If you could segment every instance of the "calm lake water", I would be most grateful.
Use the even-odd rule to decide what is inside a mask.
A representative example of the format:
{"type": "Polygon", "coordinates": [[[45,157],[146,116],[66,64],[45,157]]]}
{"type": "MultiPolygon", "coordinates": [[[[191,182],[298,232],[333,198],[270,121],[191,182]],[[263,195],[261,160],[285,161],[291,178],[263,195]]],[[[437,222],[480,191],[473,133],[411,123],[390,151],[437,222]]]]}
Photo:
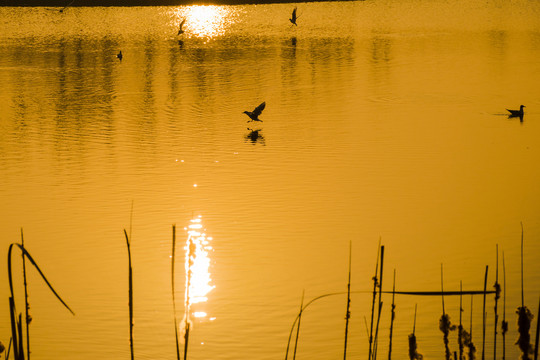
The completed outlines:
{"type": "MultiPolygon", "coordinates": [[[[189,359],[284,359],[289,333],[305,290],[305,303],[319,295],[347,291],[349,243],[352,247],[351,315],[347,356],[351,359],[367,358],[368,344],[365,321],[371,318],[371,296],[372,282],[379,239],[385,247],[383,288],[390,291],[395,268],[397,291],[440,290],[440,268],[444,266],[444,290],[483,290],[485,267],[489,266],[488,289],[495,283],[496,245],[499,249],[499,280],[502,284],[502,252],[506,271],[506,316],[511,325],[505,344],[508,358],[518,359],[515,309],[520,305],[520,242],[523,223],[525,304],[537,315],[540,277],[540,7],[537,1],[370,0],[298,4],[298,27],[287,21],[295,4],[124,8],[32,8],[0,8],[0,235],[1,281],[0,341],[7,345],[10,336],[6,261],[9,243],[20,241],[20,228],[24,230],[25,245],[58,292],[77,314],[68,313],[27,263],[32,322],[30,327],[32,359],[129,359],[128,258],[123,230],[130,231],[134,281],[134,350],[136,359],[176,359],[171,281],[172,225],[177,224],[175,291],[178,323],[184,318],[186,229],[192,219],[200,219],[207,241],[199,247],[200,272],[192,282],[206,287],[206,300],[192,305],[189,359]],[[244,112],[266,101],[261,123],[248,123],[244,112]],[[517,108],[526,104],[524,120],[507,117],[505,108],[517,108]],[[177,36],[178,25],[185,17],[184,34],[177,36]]],[[[304,359],[337,359],[343,357],[346,294],[317,299],[304,313],[296,357],[304,359]]],[[[442,313],[441,298],[398,295],[392,352],[394,359],[406,359],[416,303],[418,307],[416,330],[418,349],[425,359],[443,359],[444,345],[437,323],[442,313]]],[[[379,358],[387,358],[391,296],[385,295],[381,319],[379,358]]],[[[473,304],[473,341],[482,352],[482,296],[475,296],[473,304]]],[[[493,299],[490,294],[487,303],[486,355],[493,357],[493,299]]],[[[18,311],[23,310],[20,252],[14,259],[18,311]]],[[[459,297],[445,297],[445,309],[455,324],[459,322],[459,297]]],[[[463,297],[463,323],[468,330],[471,323],[471,296],[463,297]]],[[[458,351],[455,331],[450,338],[452,351],[458,351]]],[[[503,339],[498,335],[498,353],[500,358],[503,339]]]]}

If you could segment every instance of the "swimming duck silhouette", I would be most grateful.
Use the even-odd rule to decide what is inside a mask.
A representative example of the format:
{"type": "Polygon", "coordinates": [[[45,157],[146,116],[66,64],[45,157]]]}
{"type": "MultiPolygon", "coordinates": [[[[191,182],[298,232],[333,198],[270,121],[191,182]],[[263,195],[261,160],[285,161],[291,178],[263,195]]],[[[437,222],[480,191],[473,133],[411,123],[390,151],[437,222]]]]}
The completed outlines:
{"type": "Polygon", "coordinates": [[[247,111],[242,112],[249,116],[251,120],[247,121],[258,121],[263,122],[258,117],[262,112],[264,109],[266,105],[265,102],[264,102],[259,105],[252,111],[251,112],[247,111]]]}
{"type": "Polygon", "coordinates": [[[122,56],[122,51],[118,51],[120,52],[115,56],[121,61],[122,61],[123,55],[122,56]]]}
{"type": "Polygon", "coordinates": [[[521,105],[519,110],[515,110],[505,109],[511,114],[508,116],[513,117],[523,117],[524,113],[523,108],[527,106],[521,105]]]}
{"type": "Polygon", "coordinates": [[[296,6],[293,11],[290,19],[289,20],[291,23],[297,26],[296,19],[297,21],[297,14],[296,16],[297,8],[296,6]]]}

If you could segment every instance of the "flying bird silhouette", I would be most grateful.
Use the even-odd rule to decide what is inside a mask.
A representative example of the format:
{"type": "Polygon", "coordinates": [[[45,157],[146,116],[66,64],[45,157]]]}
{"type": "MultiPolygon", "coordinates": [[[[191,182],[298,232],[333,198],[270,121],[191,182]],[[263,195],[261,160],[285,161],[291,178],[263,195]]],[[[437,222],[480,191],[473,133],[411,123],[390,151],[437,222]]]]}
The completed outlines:
{"type": "Polygon", "coordinates": [[[297,26],[296,19],[297,21],[297,14],[296,16],[297,8],[296,6],[293,11],[290,19],[289,20],[291,23],[297,26]]]}
{"type": "Polygon", "coordinates": [[[505,109],[511,114],[508,116],[513,117],[523,117],[524,113],[523,108],[527,106],[521,105],[519,110],[515,110],[505,109]]]}
{"type": "Polygon", "coordinates": [[[251,112],[247,111],[244,111],[245,114],[250,117],[251,120],[247,121],[258,121],[263,122],[258,117],[262,112],[264,109],[266,105],[265,102],[264,102],[259,105],[252,111],[251,112]]]}
{"type": "Polygon", "coordinates": [[[123,55],[122,56],[122,51],[118,51],[120,52],[115,56],[121,61],[122,61],[123,55]]]}
{"type": "Polygon", "coordinates": [[[185,17],[180,24],[179,27],[178,35],[180,35],[184,33],[185,32],[182,28],[186,20],[185,17]]]}

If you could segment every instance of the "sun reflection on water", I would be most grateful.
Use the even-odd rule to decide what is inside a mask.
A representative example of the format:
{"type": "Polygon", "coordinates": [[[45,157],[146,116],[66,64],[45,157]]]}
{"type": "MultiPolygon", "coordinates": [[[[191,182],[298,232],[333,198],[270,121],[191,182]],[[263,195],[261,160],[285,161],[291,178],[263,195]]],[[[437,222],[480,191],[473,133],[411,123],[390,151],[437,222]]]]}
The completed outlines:
{"type": "Polygon", "coordinates": [[[207,316],[206,312],[198,310],[192,313],[192,305],[205,302],[208,300],[207,294],[216,286],[211,285],[210,264],[210,259],[209,254],[212,250],[212,246],[210,245],[211,237],[207,237],[204,231],[200,216],[197,218],[190,220],[191,224],[185,229],[188,235],[184,249],[185,251],[185,269],[186,275],[185,298],[185,310],[184,319],[181,324],[183,334],[190,330],[191,316],[201,319],[207,316]]]}
{"type": "Polygon", "coordinates": [[[213,5],[194,5],[176,9],[175,14],[177,21],[177,25],[178,27],[184,18],[186,21],[183,29],[185,32],[184,36],[191,37],[191,36],[200,37],[213,38],[224,34],[228,26],[233,23],[232,10],[226,7],[222,7],[213,5]]]}

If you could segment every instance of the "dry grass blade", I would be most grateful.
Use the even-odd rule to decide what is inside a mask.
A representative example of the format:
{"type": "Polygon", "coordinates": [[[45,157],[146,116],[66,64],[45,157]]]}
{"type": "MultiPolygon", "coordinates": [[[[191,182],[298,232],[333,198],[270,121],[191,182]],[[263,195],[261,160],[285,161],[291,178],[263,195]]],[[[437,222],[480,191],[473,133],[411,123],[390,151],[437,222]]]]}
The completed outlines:
{"type": "Polygon", "coordinates": [[[11,255],[13,246],[17,246],[24,254],[25,256],[31,263],[36,269],[49,288],[60,302],[64,305],[64,307],[70,311],[74,315],[76,314],[72,310],[54,289],[50,283],[47,279],[44,274],[35,261],[28,251],[20,244],[16,243],[12,243],[9,248],[8,253],[8,273],[9,279],[10,291],[13,298],[13,285],[12,280],[11,259],[11,255]]]}

